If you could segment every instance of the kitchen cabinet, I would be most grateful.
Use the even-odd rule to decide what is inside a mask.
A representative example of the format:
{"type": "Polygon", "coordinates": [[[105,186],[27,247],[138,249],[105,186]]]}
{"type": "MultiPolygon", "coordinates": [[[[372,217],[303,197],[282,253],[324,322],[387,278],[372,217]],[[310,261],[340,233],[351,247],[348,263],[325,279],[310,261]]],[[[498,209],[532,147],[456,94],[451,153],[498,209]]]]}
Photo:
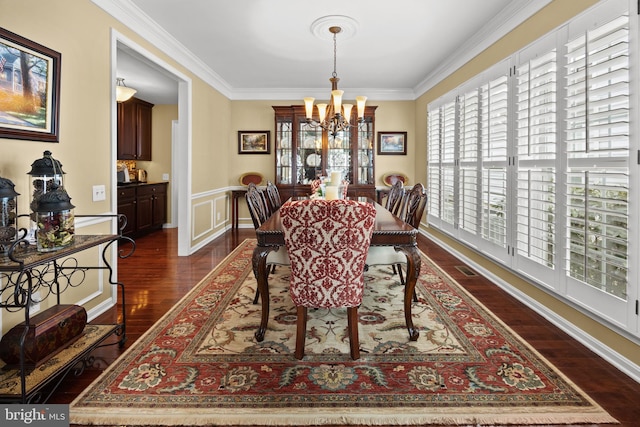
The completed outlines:
{"type": "Polygon", "coordinates": [[[368,197],[375,200],[374,135],[375,112],[376,106],[366,106],[363,122],[357,123],[356,111],[352,111],[351,127],[333,136],[323,129],[307,123],[303,104],[293,106],[273,106],[275,117],[275,182],[284,200],[294,196],[301,196],[310,194],[310,182],[321,176],[330,176],[332,171],[340,171],[343,178],[349,182],[348,197],[368,197]]]}
{"type": "Polygon", "coordinates": [[[118,160],[136,160],[151,161],[152,133],[152,109],[154,105],[145,101],[132,97],[129,101],[117,104],[118,132],[117,156],[118,160]]]}
{"type": "Polygon", "coordinates": [[[136,198],[136,187],[125,187],[123,188],[119,187],[117,200],[118,202],[118,214],[122,214],[126,217],[127,221],[126,225],[122,231],[123,234],[129,236],[133,234],[137,229],[136,222],[136,207],[137,203],[136,198]]]}
{"type": "Polygon", "coordinates": [[[139,236],[161,228],[166,221],[167,213],[167,182],[162,183],[134,184],[118,187],[118,213],[127,216],[127,224],[122,234],[129,236],[139,236]]]}

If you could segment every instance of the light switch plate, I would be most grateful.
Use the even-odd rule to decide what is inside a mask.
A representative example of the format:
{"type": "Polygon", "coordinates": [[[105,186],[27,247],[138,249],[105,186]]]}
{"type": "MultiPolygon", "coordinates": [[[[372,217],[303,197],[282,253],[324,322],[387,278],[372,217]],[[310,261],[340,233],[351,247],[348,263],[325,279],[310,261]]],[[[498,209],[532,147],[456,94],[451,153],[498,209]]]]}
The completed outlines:
{"type": "Polygon", "coordinates": [[[93,201],[101,201],[106,199],[106,189],[105,185],[94,185],[93,188],[93,201]]]}

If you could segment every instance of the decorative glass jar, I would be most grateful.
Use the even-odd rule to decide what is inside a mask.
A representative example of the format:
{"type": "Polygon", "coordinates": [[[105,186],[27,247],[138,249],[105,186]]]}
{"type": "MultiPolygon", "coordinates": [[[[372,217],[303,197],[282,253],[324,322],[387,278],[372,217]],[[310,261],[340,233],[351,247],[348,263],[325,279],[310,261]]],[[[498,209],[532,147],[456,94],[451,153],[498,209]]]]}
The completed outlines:
{"type": "Polygon", "coordinates": [[[32,198],[30,203],[31,215],[31,233],[35,232],[37,221],[36,216],[38,200],[42,195],[55,190],[64,189],[64,176],[65,172],[62,169],[62,164],[57,160],[52,157],[52,152],[45,150],[42,158],[34,161],[31,166],[31,170],[27,174],[31,176],[30,181],[30,193],[32,198]]]}
{"type": "Polygon", "coordinates": [[[8,251],[11,245],[15,240],[17,235],[17,196],[20,194],[15,191],[13,182],[8,179],[0,177],[0,255],[6,254],[8,251]]]}
{"type": "Polygon", "coordinates": [[[73,209],[75,206],[70,203],[70,198],[64,189],[56,189],[40,196],[36,205],[37,225],[36,235],[37,247],[38,252],[48,252],[58,250],[69,245],[73,242],[75,230],[73,209]]]}

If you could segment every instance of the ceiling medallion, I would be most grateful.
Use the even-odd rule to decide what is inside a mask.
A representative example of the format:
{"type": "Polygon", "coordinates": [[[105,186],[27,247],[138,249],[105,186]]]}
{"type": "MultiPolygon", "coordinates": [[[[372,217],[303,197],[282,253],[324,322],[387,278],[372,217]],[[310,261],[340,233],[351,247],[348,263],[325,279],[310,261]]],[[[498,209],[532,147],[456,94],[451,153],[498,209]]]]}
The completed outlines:
{"type": "Polygon", "coordinates": [[[329,15],[317,19],[311,24],[310,29],[314,36],[322,40],[332,40],[333,35],[330,31],[330,27],[337,27],[341,28],[340,36],[341,40],[346,40],[353,37],[357,33],[358,27],[358,22],[354,19],[350,17],[342,15],[329,15]]]}

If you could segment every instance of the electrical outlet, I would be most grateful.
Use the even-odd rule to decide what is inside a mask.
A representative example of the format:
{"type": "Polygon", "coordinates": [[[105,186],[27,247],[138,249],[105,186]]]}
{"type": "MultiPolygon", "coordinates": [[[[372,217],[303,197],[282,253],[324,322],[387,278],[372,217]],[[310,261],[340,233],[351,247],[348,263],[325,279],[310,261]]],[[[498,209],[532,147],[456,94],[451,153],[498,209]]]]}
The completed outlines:
{"type": "Polygon", "coordinates": [[[221,219],[221,212],[217,212],[217,216],[216,220],[219,222],[221,219]]]}
{"type": "Polygon", "coordinates": [[[101,201],[106,199],[106,189],[105,185],[94,185],[93,188],[93,201],[101,201]]]}
{"type": "Polygon", "coordinates": [[[162,180],[164,181],[168,181],[169,179],[169,175],[168,173],[164,173],[162,176],[162,180]]]}

